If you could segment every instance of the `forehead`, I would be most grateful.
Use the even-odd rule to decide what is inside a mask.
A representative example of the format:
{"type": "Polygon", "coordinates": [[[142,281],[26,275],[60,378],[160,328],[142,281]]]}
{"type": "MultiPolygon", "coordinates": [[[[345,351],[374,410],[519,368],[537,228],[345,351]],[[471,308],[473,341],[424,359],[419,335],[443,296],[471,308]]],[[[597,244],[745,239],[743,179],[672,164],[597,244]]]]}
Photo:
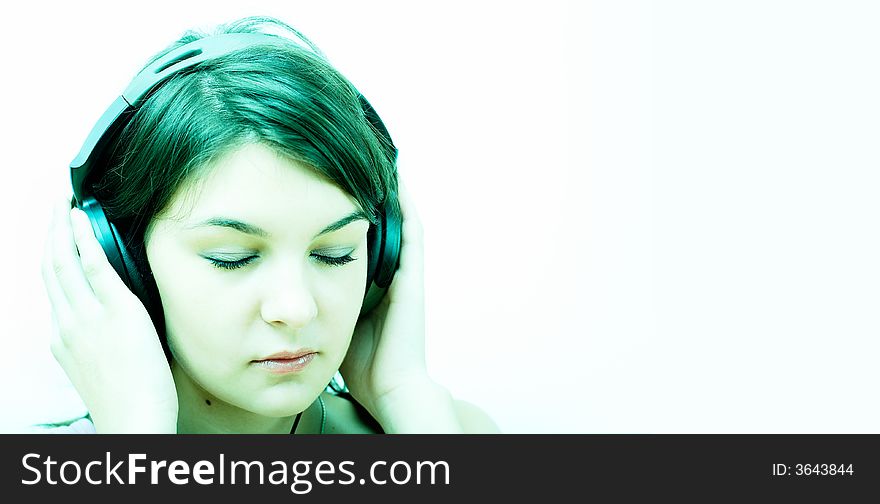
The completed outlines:
{"type": "Polygon", "coordinates": [[[249,144],[229,152],[205,168],[198,179],[191,182],[181,189],[171,202],[168,213],[183,221],[192,222],[214,217],[219,215],[268,223],[281,217],[287,220],[325,221],[328,217],[333,218],[360,208],[356,199],[308,166],[290,159],[261,144],[249,144]]]}

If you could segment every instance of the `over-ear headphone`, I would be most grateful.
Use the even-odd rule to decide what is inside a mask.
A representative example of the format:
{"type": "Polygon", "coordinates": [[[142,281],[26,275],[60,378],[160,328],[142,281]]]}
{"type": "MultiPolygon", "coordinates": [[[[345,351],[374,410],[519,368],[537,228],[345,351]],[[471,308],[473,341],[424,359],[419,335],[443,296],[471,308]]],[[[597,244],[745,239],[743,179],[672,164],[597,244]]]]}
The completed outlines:
{"type": "MultiPolygon", "coordinates": [[[[237,33],[210,36],[186,44],[167,53],[139,73],[103,114],[91,131],[79,153],[70,165],[74,199],[74,204],[83,210],[90,220],[92,228],[110,263],[131,291],[136,294],[148,310],[154,309],[145,284],[115,225],[108,220],[100,204],[90,193],[86,181],[92,170],[99,169],[108,148],[150,93],[169,78],[204,61],[214,59],[245,48],[256,46],[276,46],[288,47],[292,42],[282,37],[259,33],[237,33]]],[[[400,260],[401,231],[401,215],[397,194],[390,189],[378,215],[379,225],[371,224],[368,233],[368,274],[361,315],[367,313],[379,303],[390,285],[400,260]]],[[[358,93],[358,98],[366,118],[394,150],[394,160],[396,164],[397,151],[384,124],[366,99],[358,93]]]]}

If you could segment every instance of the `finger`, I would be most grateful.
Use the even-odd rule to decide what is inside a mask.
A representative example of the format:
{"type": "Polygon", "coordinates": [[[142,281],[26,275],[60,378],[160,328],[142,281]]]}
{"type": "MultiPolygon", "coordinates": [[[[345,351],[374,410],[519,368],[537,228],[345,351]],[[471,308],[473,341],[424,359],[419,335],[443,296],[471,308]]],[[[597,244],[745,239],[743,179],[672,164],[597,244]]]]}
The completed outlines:
{"type": "Polygon", "coordinates": [[[57,319],[54,310],[51,314],[52,330],[50,334],[49,348],[56,361],[64,367],[67,360],[68,352],[66,344],[62,336],[61,326],[57,319]]]}
{"type": "Polygon", "coordinates": [[[399,193],[398,198],[401,208],[402,217],[403,217],[404,232],[409,231],[409,237],[421,239],[423,232],[421,221],[410,194],[408,188],[402,178],[398,174],[398,179],[399,193]]]}
{"type": "Polygon", "coordinates": [[[50,257],[51,273],[55,278],[60,291],[67,302],[66,304],[74,314],[80,311],[93,308],[96,303],[93,292],[86,279],[81,267],[72,233],[69,215],[70,204],[65,201],[59,201],[55,209],[51,233],[51,250],[50,257]]]}
{"type": "Polygon", "coordinates": [[[421,220],[414,204],[413,205],[412,197],[406,184],[398,173],[397,183],[398,189],[398,194],[397,198],[400,203],[400,210],[403,215],[404,221],[408,221],[411,226],[417,227],[421,228],[421,220]]]}
{"type": "Polygon", "coordinates": [[[401,275],[416,275],[421,276],[423,271],[423,232],[422,225],[405,183],[399,177],[398,181],[399,189],[399,199],[402,217],[400,264],[398,271],[401,275]]]}
{"type": "MultiPolygon", "coordinates": [[[[53,322],[60,326],[68,327],[72,312],[70,305],[60,285],[52,265],[53,259],[52,244],[52,240],[54,233],[54,222],[50,227],[50,231],[44,245],[44,252],[41,264],[41,271],[45,290],[49,299],[53,317],[53,322]]],[[[55,220],[53,211],[53,221],[55,220]]]]}
{"type": "Polygon", "coordinates": [[[71,219],[76,246],[79,250],[80,260],[85,276],[99,302],[106,303],[118,299],[130,292],[118,274],[111,265],[103,249],[95,236],[88,218],[82,210],[75,208],[70,211],[71,219]]]}

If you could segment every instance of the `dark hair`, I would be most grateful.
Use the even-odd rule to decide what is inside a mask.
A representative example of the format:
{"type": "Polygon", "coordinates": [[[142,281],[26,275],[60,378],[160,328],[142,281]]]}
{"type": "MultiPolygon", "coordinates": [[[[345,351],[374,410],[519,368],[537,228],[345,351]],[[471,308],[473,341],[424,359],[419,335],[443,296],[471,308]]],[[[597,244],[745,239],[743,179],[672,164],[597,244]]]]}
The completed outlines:
{"type": "Polygon", "coordinates": [[[333,67],[315,45],[292,27],[272,17],[249,17],[218,26],[211,34],[191,30],[152,58],[144,68],[173,49],[207,36],[231,33],[269,33],[281,31],[294,36],[282,47],[265,45],[247,48],[204,62],[174,76],[153,91],[131,117],[110,149],[103,168],[89,179],[93,194],[119,231],[144,281],[152,306],[148,308],[170,362],[160,297],[146,256],[145,235],[153,219],[169,209],[172,198],[183,185],[200,179],[214,160],[246,144],[257,143],[306,166],[354,197],[375,225],[386,195],[397,192],[393,146],[366,118],[354,86],[333,67]]]}

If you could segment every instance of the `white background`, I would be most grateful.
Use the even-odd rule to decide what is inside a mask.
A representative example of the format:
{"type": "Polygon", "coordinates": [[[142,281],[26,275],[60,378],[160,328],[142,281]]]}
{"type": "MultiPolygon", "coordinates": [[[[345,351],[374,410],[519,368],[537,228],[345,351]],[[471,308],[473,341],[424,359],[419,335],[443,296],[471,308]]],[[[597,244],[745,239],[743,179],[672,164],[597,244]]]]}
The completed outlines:
{"type": "Polygon", "coordinates": [[[508,432],[659,433],[690,432],[878,432],[880,413],[876,398],[880,286],[876,224],[878,175],[880,9],[874,2],[787,1],[412,2],[151,2],[136,9],[109,4],[104,8],[33,3],[3,9],[3,66],[0,84],[4,170],[0,336],[6,349],[0,374],[3,396],[0,430],[78,412],[82,407],[48,350],[49,310],[38,268],[52,200],[69,189],[68,165],[95,121],[148,57],[188,29],[258,13],[280,17],[308,35],[377,108],[401,150],[401,171],[415,197],[426,232],[426,274],[429,366],[433,376],[457,397],[479,404],[508,432]]]}

